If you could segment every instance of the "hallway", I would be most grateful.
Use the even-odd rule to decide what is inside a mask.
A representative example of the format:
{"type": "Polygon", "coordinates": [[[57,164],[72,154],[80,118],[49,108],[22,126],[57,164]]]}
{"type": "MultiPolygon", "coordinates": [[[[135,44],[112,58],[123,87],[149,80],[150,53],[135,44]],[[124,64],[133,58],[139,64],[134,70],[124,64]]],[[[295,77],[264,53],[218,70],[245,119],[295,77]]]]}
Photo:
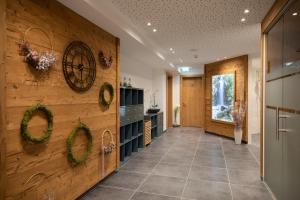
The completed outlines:
{"type": "Polygon", "coordinates": [[[254,155],[259,152],[255,146],[245,145],[235,145],[233,141],[220,137],[204,133],[202,129],[194,128],[177,128],[169,130],[141,152],[137,153],[122,166],[118,173],[111,175],[80,198],[82,200],[190,200],[225,200],[229,199],[240,200],[266,200],[273,199],[264,185],[260,180],[258,155],[254,155]]]}

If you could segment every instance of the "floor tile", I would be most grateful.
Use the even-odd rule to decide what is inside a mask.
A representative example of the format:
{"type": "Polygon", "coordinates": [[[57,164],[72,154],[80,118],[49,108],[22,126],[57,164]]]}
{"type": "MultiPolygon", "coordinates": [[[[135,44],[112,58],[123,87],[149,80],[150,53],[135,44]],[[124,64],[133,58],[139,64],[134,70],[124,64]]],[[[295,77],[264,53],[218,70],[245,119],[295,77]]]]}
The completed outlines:
{"type": "Polygon", "coordinates": [[[230,200],[232,199],[229,185],[228,183],[224,183],[207,181],[201,181],[189,180],[183,194],[183,197],[192,199],[201,200],[230,200]]]}
{"type": "Polygon", "coordinates": [[[185,179],[171,177],[167,177],[161,176],[153,175],[149,177],[141,187],[140,190],[142,192],[146,192],[163,195],[180,197],[181,194],[183,190],[185,182],[185,179]]]}
{"type": "Polygon", "coordinates": [[[230,183],[235,184],[253,186],[260,187],[264,187],[263,183],[260,178],[260,175],[259,170],[246,170],[242,169],[240,170],[230,169],[228,170],[230,183]]]}
{"type": "Polygon", "coordinates": [[[79,199],[82,200],[128,200],[133,193],[135,191],[127,190],[126,190],[111,188],[97,187],[79,199]]]}
{"type": "Polygon", "coordinates": [[[120,172],[114,173],[101,182],[101,185],[113,186],[118,187],[132,189],[136,189],[146,177],[148,175],[144,174],[140,174],[131,172],[118,171],[120,172]]]}
{"type": "Polygon", "coordinates": [[[158,163],[162,157],[162,155],[149,153],[145,152],[141,152],[141,153],[135,156],[134,159],[142,161],[149,161],[153,162],[158,163]]]}
{"type": "Polygon", "coordinates": [[[228,151],[224,151],[225,157],[225,159],[235,159],[250,160],[255,161],[253,154],[247,149],[248,150],[242,151],[234,150],[228,151]]]}
{"type": "Polygon", "coordinates": [[[224,182],[228,182],[227,170],[224,168],[206,167],[193,166],[191,169],[189,177],[189,179],[194,180],[204,180],[213,181],[224,182]]]}
{"type": "Polygon", "coordinates": [[[224,158],[223,153],[223,151],[222,150],[214,149],[202,149],[202,148],[198,150],[197,149],[196,156],[206,156],[217,157],[224,158]]]}
{"type": "Polygon", "coordinates": [[[180,154],[169,152],[171,153],[167,153],[162,159],[162,162],[165,163],[171,163],[175,164],[180,163],[185,163],[186,165],[190,165],[193,159],[193,156],[191,155],[184,154],[180,154]]]}
{"type": "Polygon", "coordinates": [[[180,198],[175,197],[171,197],[159,195],[151,194],[140,192],[139,192],[135,194],[131,200],[180,200],[180,198]]]}
{"type": "Polygon", "coordinates": [[[153,173],[156,175],[168,176],[173,177],[186,178],[188,174],[190,166],[184,166],[175,164],[171,164],[161,163],[160,164],[156,166],[153,173]]]}
{"type": "Polygon", "coordinates": [[[194,161],[193,164],[194,165],[199,166],[216,167],[222,168],[226,168],[225,161],[223,158],[207,156],[196,156],[194,161]]]}
{"type": "Polygon", "coordinates": [[[230,169],[235,169],[252,170],[257,170],[257,171],[259,170],[259,166],[255,160],[250,160],[234,159],[226,159],[227,167],[230,169]]]}
{"type": "Polygon", "coordinates": [[[260,188],[243,186],[235,185],[231,185],[233,195],[233,199],[236,200],[271,200],[273,199],[270,194],[267,190],[266,188],[260,188]]]}
{"type": "Polygon", "coordinates": [[[129,171],[143,173],[150,173],[153,169],[157,163],[150,162],[146,161],[141,161],[132,159],[128,161],[120,168],[120,170],[124,170],[129,171]]]}

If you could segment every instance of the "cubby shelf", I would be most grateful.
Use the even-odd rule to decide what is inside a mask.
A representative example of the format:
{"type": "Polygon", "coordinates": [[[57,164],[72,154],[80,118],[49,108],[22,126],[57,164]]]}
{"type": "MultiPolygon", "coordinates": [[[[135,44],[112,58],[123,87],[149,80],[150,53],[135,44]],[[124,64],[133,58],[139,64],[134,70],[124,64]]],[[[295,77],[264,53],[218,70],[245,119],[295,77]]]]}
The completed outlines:
{"type": "Polygon", "coordinates": [[[144,93],[143,89],[134,88],[120,87],[120,146],[120,162],[124,162],[134,153],[139,151],[139,149],[144,148],[144,119],[143,121],[144,115],[144,93]]]}
{"type": "Polygon", "coordinates": [[[151,139],[156,139],[154,138],[158,137],[163,134],[163,112],[159,112],[159,113],[145,115],[145,120],[151,120],[151,139]]]}

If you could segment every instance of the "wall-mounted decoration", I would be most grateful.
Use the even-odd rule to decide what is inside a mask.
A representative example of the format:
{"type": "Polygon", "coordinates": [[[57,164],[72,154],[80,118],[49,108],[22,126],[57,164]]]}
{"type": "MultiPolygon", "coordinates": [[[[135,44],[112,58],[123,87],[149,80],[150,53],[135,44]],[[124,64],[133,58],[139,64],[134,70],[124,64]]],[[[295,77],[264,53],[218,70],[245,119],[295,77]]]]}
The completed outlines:
{"type": "Polygon", "coordinates": [[[112,67],[111,66],[113,62],[113,59],[111,55],[109,58],[105,57],[104,53],[105,52],[101,51],[99,53],[99,58],[101,65],[105,67],[106,68],[112,67]]]}
{"type": "Polygon", "coordinates": [[[102,174],[104,177],[105,165],[105,158],[104,160],[105,155],[111,154],[116,147],[113,137],[113,135],[110,130],[106,129],[102,132],[102,174]],[[110,138],[110,139],[109,143],[105,145],[104,142],[104,136],[108,134],[110,138]]]}
{"type": "Polygon", "coordinates": [[[69,160],[72,164],[77,165],[81,164],[86,161],[88,157],[91,153],[92,149],[93,139],[90,129],[84,124],[80,122],[72,131],[67,140],[67,155],[69,160]],[[86,150],[83,155],[79,158],[75,158],[73,154],[72,148],[74,140],[80,130],[83,130],[87,137],[88,141],[87,149],[86,150]]]}
{"type": "Polygon", "coordinates": [[[234,105],[235,97],[235,75],[234,73],[230,73],[228,74],[216,75],[212,76],[212,119],[215,120],[223,121],[228,122],[233,122],[232,111],[234,105]]]}
{"type": "Polygon", "coordinates": [[[100,105],[101,105],[105,107],[109,107],[113,100],[114,96],[114,90],[113,86],[109,83],[108,82],[104,82],[101,87],[100,89],[99,96],[99,101],[100,105]],[[109,94],[110,95],[108,101],[105,97],[105,92],[106,90],[109,94]]]}
{"type": "Polygon", "coordinates": [[[41,104],[37,104],[37,105],[30,108],[26,111],[23,117],[23,119],[21,123],[21,134],[24,140],[27,141],[34,143],[40,143],[44,142],[48,140],[52,132],[53,128],[53,115],[51,111],[45,106],[41,104]],[[48,128],[46,132],[40,137],[36,137],[31,134],[28,130],[28,124],[29,122],[36,113],[40,111],[43,112],[47,118],[48,124],[48,128]]]}
{"type": "Polygon", "coordinates": [[[20,55],[25,56],[25,61],[31,66],[35,69],[42,72],[48,71],[55,63],[56,61],[56,57],[53,50],[53,43],[50,37],[46,31],[40,28],[34,27],[30,27],[25,31],[23,39],[20,44],[20,55]],[[26,37],[29,32],[34,29],[38,30],[42,33],[49,39],[50,45],[50,49],[52,49],[48,52],[43,52],[39,53],[38,51],[32,49],[32,48],[29,41],[27,41],[26,37]]]}
{"type": "Polygon", "coordinates": [[[80,41],[74,41],[69,44],[64,53],[62,61],[64,76],[69,86],[74,90],[78,92],[82,92],[86,91],[91,88],[95,80],[96,76],[96,65],[94,57],[91,49],[84,43],[80,41]]]}

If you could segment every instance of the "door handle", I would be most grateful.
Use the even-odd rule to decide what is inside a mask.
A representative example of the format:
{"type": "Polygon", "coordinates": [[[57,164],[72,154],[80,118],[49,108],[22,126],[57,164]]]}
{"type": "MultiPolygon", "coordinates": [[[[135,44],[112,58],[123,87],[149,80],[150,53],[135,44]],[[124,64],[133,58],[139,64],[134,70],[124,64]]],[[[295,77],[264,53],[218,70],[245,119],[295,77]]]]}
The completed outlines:
{"type": "Polygon", "coordinates": [[[284,119],[291,118],[291,116],[289,115],[279,115],[279,118],[284,119]]]}
{"type": "Polygon", "coordinates": [[[283,133],[287,133],[291,131],[287,129],[286,129],[278,129],[278,132],[283,133]]]}

